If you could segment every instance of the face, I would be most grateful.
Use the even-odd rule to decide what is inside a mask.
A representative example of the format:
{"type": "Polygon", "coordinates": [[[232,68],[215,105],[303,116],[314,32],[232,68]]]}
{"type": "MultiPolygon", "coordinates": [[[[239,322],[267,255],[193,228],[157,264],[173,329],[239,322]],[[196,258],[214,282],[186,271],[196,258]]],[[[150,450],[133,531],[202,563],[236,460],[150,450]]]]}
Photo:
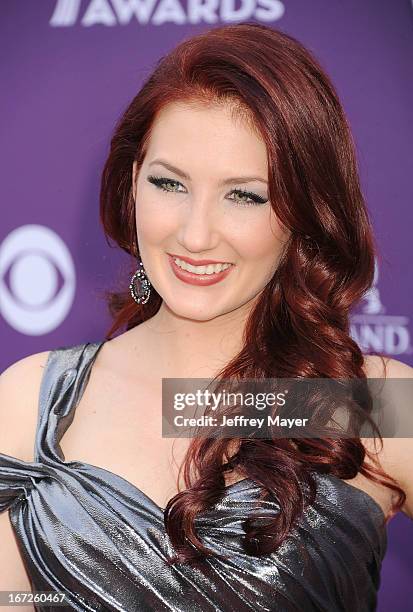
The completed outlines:
{"type": "Polygon", "coordinates": [[[272,277],[276,269],[287,234],[277,219],[268,199],[268,168],[265,142],[242,120],[232,118],[229,106],[189,106],[182,103],[171,103],[159,113],[154,123],[144,160],[140,168],[133,167],[133,190],[139,251],[148,278],[169,309],[181,317],[204,321],[238,310],[245,311],[254,301],[272,277]],[[199,267],[203,260],[223,263],[224,271],[210,263],[199,267]],[[187,260],[193,262],[194,269],[184,265],[187,260]]]}

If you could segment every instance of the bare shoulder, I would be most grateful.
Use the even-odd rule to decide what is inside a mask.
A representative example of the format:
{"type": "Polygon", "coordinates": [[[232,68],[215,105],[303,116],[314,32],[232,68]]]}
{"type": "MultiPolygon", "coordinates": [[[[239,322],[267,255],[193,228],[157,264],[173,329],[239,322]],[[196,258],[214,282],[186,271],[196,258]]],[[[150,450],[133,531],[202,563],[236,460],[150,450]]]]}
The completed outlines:
{"type": "MultiPolygon", "coordinates": [[[[406,501],[401,510],[408,516],[413,519],[413,473],[411,468],[411,464],[413,460],[413,438],[406,438],[398,437],[396,438],[383,438],[383,444],[382,448],[379,441],[367,438],[362,438],[363,445],[369,450],[374,452],[382,468],[399,483],[406,493],[406,501]]],[[[400,378],[413,379],[413,368],[401,361],[391,358],[376,356],[365,356],[365,365],[364,369],[368,378],[400,378]]],[[[412,419],[413,417],[413,398],[412,400],[412,419]]]]}
{"type": "Polygon", "coordinates": [[[23,358],[15,362],[2,372],[0,376],[0,453],[10,455],[26,461],[33,461],[34,438],[37,424],[39,395],[42,376],[50,351],[43,351],[23,358]]]}
{"type": "Polygon", "coordinates": [[[364,369],[368,378],[380,378],[386,376],[390,378],[413,378],[413,367],[410,366],[399,360],[377,355],[364,355],[364,369]]]}

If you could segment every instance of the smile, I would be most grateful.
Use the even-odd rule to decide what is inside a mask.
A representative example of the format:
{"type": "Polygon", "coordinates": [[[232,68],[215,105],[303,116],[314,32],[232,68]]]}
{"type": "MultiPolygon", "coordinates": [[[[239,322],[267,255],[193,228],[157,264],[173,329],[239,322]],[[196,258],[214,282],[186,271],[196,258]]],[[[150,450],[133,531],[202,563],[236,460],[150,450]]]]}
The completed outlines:
{"type": "Polygon", "coordinates": [[[188,263],[178,258],[174,258],[174,262],[182,269],[201,275],[209,275],[221,272],[226,269],[230,267],[231,263],[226,263],[212,264],[197,266],[188,263]]]}
{"type": "Polygon", "coordinates": [[[233,264],[229,263],[207,264],[208,265],[195,266],[175,257],[168,255],[172,269],[176,277],[182,281],[191,284],[206,286],[217,283],[226,278],[234,266],[233,264]]]}

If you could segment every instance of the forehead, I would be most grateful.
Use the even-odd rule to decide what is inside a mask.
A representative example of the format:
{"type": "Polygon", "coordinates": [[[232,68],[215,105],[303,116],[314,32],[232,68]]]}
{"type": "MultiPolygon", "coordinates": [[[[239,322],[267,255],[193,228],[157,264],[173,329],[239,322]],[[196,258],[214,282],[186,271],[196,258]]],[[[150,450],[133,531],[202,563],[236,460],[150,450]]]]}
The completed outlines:
{"type": "Polygon", "coordinates": [[[263,140],[251,126],[247,119],[238,114],[234,114],[233,109],[229,104],[199,104],[180,102],[175,102],[167,105],[159,112],[153,123],[148,145],[146,158],[149,162],[156,157],[161,157],[189,172],[191,168],[201,167],[205,170],[213,168],[221,173],[233,174],[236,168],[236,174],[248,174],[259,173],[266,176],[268,167],[266,146],[263,140]]]}

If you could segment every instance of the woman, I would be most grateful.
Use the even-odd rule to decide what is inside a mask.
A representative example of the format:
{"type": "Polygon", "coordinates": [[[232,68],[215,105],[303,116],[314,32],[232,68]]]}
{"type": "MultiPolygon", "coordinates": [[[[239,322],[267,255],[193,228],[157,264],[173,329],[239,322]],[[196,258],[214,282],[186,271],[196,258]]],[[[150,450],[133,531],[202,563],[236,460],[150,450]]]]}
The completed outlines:
{"type": "MultiPolygon", "coordinates": [[[[370,440],[350,439],[190,439],[161,437],[162,378],[243,378],[298,377],[319,378],[413,377],[413,367],[388,359],[385,373],[380,356],[365,356],[349,334],[348,311],[372,285],[375,253],[372,231],[360,187],[351,135],[333,86],[312,55],[290,36],[262,25],[245,23],[218,28],[184,41],[158,64],[117,125],[101,181],[101,217],[106,234],[138,262],[129,289],[109,296],[114,322],[105,340],[35,354],[14,364],[2,375],[1,398],[3,431],[0,460],[0,510],[8,510],[10,523],[2,517],[1,589],[63,592],[72,610],[278,610],[374,610],[386,540],[385,524],[399,510],[413,516],[413,482],[404,458],[413,450],[410,440],[387,440],[376,456],[370,440]],[[260,511],[267,524],[255,524],[250,515],[261,499],[260,511]]],[[[53,601],[41,609],[54,610],[53,601]]]]}

